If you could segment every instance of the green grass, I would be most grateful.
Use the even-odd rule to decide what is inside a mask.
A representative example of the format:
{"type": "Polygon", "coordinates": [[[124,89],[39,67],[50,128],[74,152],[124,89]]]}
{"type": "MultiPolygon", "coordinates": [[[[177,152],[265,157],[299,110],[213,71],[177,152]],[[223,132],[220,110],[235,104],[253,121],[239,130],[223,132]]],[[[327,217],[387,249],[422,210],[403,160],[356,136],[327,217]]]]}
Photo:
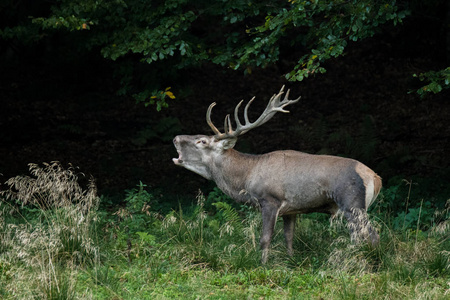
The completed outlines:
{"type": "MultiPolygon", "coordinates": [[[[427,223],[425,231],[421,230],[421,213],[411,228],[393,228],[394,219],[401,215],[372,213],[372,220],[380,233],[380,245],[375,248],[351,244],[345,222],[337,217],[331,223],[327,216],[319,214],[304,215],[297,219],[293,258],[288,256],[284,244],[281,221],[277,223],[268,264],[260,265],[261,254],[258,244],[261,222],[259,212],[229,204],[223,195],[206,212],[205,197],[199,194],[197,206],[181,207],[169,213],[161,215],[151,209],[154,198],[143,184],[128,192],[124,200],[126,205],[114,211],[98,209],[90,190],[84,191],[74,184],[75,177],[68,176],[69,184],[79,197],[67,197],[67,193],[61,193],[61,182],[57,189],[48,184],[46,190],[39,190],[40,198],[23,198],[26,193],[17,193],[17,186],[3,194],[4,199],[0,206],[0,299],[448,299],[450,292],[450,224],[447,211],[439,211],[439,222],[427,223]],[[48,198],[42,202],[42,195],[48,198]]],[[[380,207],[373,209],[382,211],[384,203],[380,200],[380,207]]],[[[24,184],[31,191],[37,191],[29,184],[24,184]]]]}

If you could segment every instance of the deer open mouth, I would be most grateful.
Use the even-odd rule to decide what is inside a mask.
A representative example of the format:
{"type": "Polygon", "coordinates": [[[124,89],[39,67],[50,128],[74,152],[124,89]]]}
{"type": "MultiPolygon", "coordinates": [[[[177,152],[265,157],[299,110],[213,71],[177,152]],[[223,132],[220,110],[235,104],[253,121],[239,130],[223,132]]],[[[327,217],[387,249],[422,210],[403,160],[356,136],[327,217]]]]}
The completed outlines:
{"type": "Polygon", "coordinates": [[[174,158],[172,159],[175,165],[181,165],[183,162],[182,155],[179,144],[179,138],[177,137],[175,137],[173,141],[173,143],[179,156],[178,158],[174,158]]]}
{"type": "Polygon", "coordinates": [[[179,155],[179,157],[178,158],[174,158],[172,159],[175,164],[178,165],[184,164],[183,163],[183,161],[181,152],[178,149],[177,151],[179,155]]]}

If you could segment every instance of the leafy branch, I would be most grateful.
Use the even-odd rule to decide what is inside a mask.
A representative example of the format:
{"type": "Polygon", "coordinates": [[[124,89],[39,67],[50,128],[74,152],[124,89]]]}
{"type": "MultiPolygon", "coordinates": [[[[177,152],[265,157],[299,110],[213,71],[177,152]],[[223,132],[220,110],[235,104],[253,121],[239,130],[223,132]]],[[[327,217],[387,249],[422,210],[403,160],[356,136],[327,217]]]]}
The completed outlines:
{"type": "Polygon", "coordinates": [[[416,92],[421,96],[425,96],[426,94],[433,93],[435,94],[440,92],[444,89],[450,88],[450,67],[445,68],[445,69],[437,71],[431,71],[423,73],[418,74],[414,74],[414,77],[419,78],[420,81],[425,82],[429,83],[419,88],[416,92]]]}

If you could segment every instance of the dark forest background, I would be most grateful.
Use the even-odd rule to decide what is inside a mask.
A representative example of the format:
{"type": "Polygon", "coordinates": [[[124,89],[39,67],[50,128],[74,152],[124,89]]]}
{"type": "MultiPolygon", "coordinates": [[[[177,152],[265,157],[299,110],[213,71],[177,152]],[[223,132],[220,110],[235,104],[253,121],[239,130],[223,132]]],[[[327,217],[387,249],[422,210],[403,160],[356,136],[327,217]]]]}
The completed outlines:
{"type": "Polygon", "coordinates": [[[0,0],[0,299],[420,299],[447,299],[449,294],[450,258],[450,1],[444,0],[79,0],[0,0]],[[219,127],[239,102],[256,96],[248,115],[254,121],[284,84],[293,100],[301,95],[301,101],[288,107],[289,114],[276,114],[269,122],[238,138],[236,149],[255,154],[284,149],[349,157],[363,162],[383,178],[383,190],[368,210],[369,220],[380,236],[380,244],[352,243],[350,233],[367,226],[352,226],[345,218],[317,213],[305,214],[296,218],[292,257],[286,250],[281,219],[275,224],[268,264],[262,265],[258,241],[263,227],[261,213],[250,207],[236,203],[203,177],[174,165],[172,158],[179,156],[172,142],[177,134],[213,134],[205,119],[209,103],[216,102],[211,120],[219,127]]]}
{"type": "Polygon", "coordinates": [[[188,171],[174,166],[170,158],[178,156],[171,142],[176,134],[212,134],[205,120],[206,109],[211,102],[218,102],[212,119],[218,125],[241,99],[256,98],[250,113],[255,117],[262,111],[271,95],[285,85],[290,88],[292,97],[302,96],[301,101],[290,108],[290,114],[276,116],[267,124],[240,138],[236,147],[243,152],[260,153],[281,149],[346,156],[362,161],[382,176],[385,187],[405,180],[419,183],[418,196],[439,198],[443,207],[450,190],[450,129],[448,123],[450,110],[448,66],[450,62],[450,5],[445,1],[322,1],[320,5],[314,1],[262,1],[252,6],[245,1],[214,2],[189,1],[12,1],[1,0],[0,8],[0,181],[27,172],[29,163],[59,161],[64,165],[72,164],[96,179],[100,194],[116,195],[142,182],[165,195],[195,195],[199,189],[212,190],[213,184],[188,171]],[[298,18],[288,14],[301,7],[306,13],[298,18]],[[379,9],[377,15],[364,15],[367,8],[379,9]],[[377,21],[364,23],[371,16],[377,21]],[[260,41],[265,37],[267,41],[262,47],[260,41]]]}

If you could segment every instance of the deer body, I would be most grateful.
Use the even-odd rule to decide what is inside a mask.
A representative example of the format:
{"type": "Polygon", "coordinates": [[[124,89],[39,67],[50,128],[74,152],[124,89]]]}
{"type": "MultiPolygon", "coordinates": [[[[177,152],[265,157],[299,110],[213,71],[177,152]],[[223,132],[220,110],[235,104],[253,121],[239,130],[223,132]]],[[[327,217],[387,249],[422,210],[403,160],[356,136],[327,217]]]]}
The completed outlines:
{"type": "Polygon", "coordinates": [[[213,180],[222,191],[238,202],[247,203],[261,208],[263,225],[260,243],[262,250],[262,263],[267,262],[268,250],[277,217],[283,217],[285,237],[289,254],[293,252],[292,244],[296,213],[322,212],[334,215],[340,209],[348,220],[353,240],[366,239],[372,244],[377,244],[379,237],[366,218],[366,210],[375,199],[381,188],[381,178],[365,165],[355,160],[340,157],[323,155],[314,155],[291,150],[277,151],[260,155],[245,154],[232,149],[236,142],[236,136],[250,129],[268,121],[276,111],[286,112],[283,107],[299,100],[287,100],[287,95],[283,102],[278,102],[283,90],[278,95],[274,95],[265,111],[257,121],[250,123],[247,116],[248,103],[245,109],[245,125],[240,124],[237,114],[240,104],[236,107],[235,114],[237,129],[233,132],[228,115],[225,122],[225,134],[220,133],[210,121],[210,114],[212,106],[208,109],[207,118],[208,123],[216,134],[215,136],[197,135],[193,136],[183,135],[175,137],[174,144],[179,154],[179,158],[173,158],[175,164],[186,168],[208,179],[213,180]]]}

